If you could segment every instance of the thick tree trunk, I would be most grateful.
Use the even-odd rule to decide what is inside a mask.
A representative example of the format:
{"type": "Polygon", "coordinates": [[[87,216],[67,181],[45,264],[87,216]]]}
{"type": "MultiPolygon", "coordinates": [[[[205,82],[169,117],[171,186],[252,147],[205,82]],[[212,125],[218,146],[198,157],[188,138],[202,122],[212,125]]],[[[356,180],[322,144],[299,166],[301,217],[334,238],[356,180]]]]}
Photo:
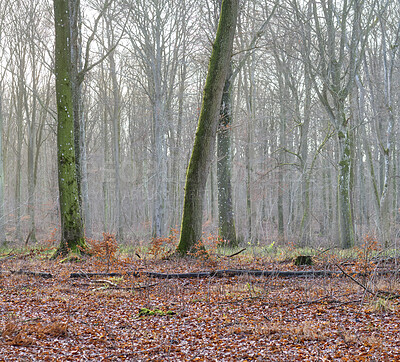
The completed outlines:
{"type": "Polygon", "coordinates": [[[238,0],[224,0],[222,4],[220,19],[215,41],[213,47],[203,97],[202,105],[195,139],[192,153],[187,172],[185,194],[180,241],[178,247],[178,253],[185,254],[194,248],[197,242],[201,241],[202,234],[203,204],[205,189],[215,145],[215,137],[219,121],[218,117],[223,90],[224,85],[229,68],[238,13],[238,0]]]}
{"type": "Polygon", "coordinates": [[[56,33],[55,44],[55,64],[57,113],[58,114],[57,137],[58,173],[59,196],[61,219],[61,244],[56,254],[63,254],[67,253],[69,249],[73,251],[79,251],[79,247],[85,247],[83,224],[80,206],[80,198],[77,180],[76,169],[76,160],[74,136],[74,119],[71,79],[70,31],[69,14],[69,7],[68,0],[54,0],[55,29],[56,33]]]}
{"type": "Polygon", "coordinates": [[[84,78],[82,74],[82,58],[81,23],[80,0],[70,0],[70,16],[71,48],[71,74],[74,114],[74,125],[75,157],[76,161],[78,189],[82,199],[80,200],[85,226],[85,232],[87,237],[92,237],[92,229],[91,214],[89,200],[89,190],[87,170],[86,138],[85,133],[85,122],[83,106],[82,91],[82,85],[84,78]]]}
{"type": "Polygon", "coordinates": [[[232,70],[231,68],[226,79],[222,97],[221,108],[221,118],[217,135],[217,172],[218,194],[218,214],[219,236],[229,247],[235,247],[238,245],[236,237],[232,200],[231,171],[231,131],[232,113],[231,78],[232,70]]]}
{"type": "MultiPolygon", "coordinates": [[[[79,195],[81,195],[81,135],[80,130],[82,111],[82,104],[81,89],[82,83],[79,77],[79,71],[81,67],[81,52],[79,28],[80,4],[80,0],[69,0],[69,4],[70,40],[70,50],[71,60],[70,71],[73,109],[74,129],[75,156],[76,172],[79,195]]],[[[82,205],[82,199],[79,200],[81,207],[82,205]]]]}

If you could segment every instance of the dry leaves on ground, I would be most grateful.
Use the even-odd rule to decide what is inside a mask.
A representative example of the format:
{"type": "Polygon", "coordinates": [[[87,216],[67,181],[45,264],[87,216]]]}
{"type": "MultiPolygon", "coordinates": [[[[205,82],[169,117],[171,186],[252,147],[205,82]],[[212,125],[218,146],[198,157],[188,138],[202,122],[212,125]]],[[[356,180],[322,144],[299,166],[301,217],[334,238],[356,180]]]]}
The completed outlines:
{"type": "MultiPolygon", "coordinates": [[[[91,259],[82,262],[61,263],[30,256],[9,258],[1,262],[0,289],[0,361],[24,360],[59,361],[237,361],[400,361],[400,311],[397,299],[376,298],[345,276],[320,278],[288,278],[244,276],[196,279],[155,280],[146,276],[137,277],[123,273],[141,270],[164,272],[182,272],[231,268],[248,268],[269,270],[298,268],[288,263],[275,263],[270,260],[248,260],[240,255],[232,259],[222,259],[216,263],[187,260],[164,261],[158,260],[136,261],[126,258],[106,267],[123,275],[117,277],[69,278],[71,271],[98,272],[100,267],[91,259]],[[51,273],[52,278],[44,278],[34,274],[10,273],[21,269],[29,271],[51,273]]],[[[374,280],[374,286],[394,292],[400,292],[400,284],[394,276],[381,276],[374,280]]]]}

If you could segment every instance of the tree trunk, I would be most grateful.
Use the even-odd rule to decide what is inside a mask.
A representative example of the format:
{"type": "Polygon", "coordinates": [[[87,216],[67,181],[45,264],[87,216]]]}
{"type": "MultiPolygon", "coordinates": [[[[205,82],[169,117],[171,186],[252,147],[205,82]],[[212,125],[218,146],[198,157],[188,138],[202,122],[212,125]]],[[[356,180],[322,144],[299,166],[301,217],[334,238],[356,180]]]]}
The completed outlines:
{"type": "Polygon", "coordinates": [[[114,57],[114,53],[111,53],[109,57],[110,63],[110,69],[112,81],[113,95],[113,104],[111,118],[112,116],[113,136],[113,155],[114,167],[115,189],[115,216],[117,232],[117,239],[123,241],[122,209],[121,195],[120,182],[120,151],[120,94],[118,82],[116,72],[116,66],[114,57]]]}
{"type": "Polygon", "coordinates": [[[78,189],[82,199],[80,200],[84,223],[86,236],[91,238],[92,234],[92,227],[91,214],[89,200],[89,190],[87,170],[87,163],[85,125],[82,94],[82,87],[84,76],[81,72],[82,70],[82,54],[81,23],[80,0],[70,0],[70,12],[71,52],[71,74],[74,114],[74,125],[75,155],[77,171],[77,177],[78,189]]]}
{"type": "Polygon", "coordinates": [[[255,121],[255,112],[254,105],[255,101],[254,97],[255,95],[253,81],[254,83],[254,75],[255,67],[254,58],[248,61],[248,77],[244,76],[244,90],[246,101],[246,107],[249,117],[249,121],[247,122],[246,133],[247,133],[245,151],[246,177],[246,205],[247,227],[247,238],[250,243],[254,235],[253,234],[253,216],[252,193],[252,173],[253,151],[252,149],[253,145],[253,128],[252,126],[255,121]]]}
{"type": "MultiPolygon", "coordinates": [[[[74,136],[76,175],[79,194],[81,197],[81,164],[80,166],[81,158],[81,137],[80,130],[82,106],[81,87],[82,83],[78,78],[79,71],[81,67],[81,50],[79,28],[80,4],[80,0],[69,0],[69,11],[70,33],[70,50],[71,60],[70,71],[72,96],[74,127],[74,136]]],[[[82,206],[82,201],[80,198],[79,202],[82,206]]]]}
{"type": "MultiPolygon", "coordinates": [[[[33,98],[32,105],[31,114],[27,116],[28,141],[28,145],[27,149],[28,153],[27,157],[28,185],[28,213],[30,220],[29,235],[29,239],[35,242],[36,240],[35,213],[35,183],[34,174],[35,146],[36,120],[36,97],[35,95],[37,91],[36,87],[35,70],[35,66],[33,61],[32,79],[33,77],[33,98]]],[[[28,102],[27,99],[25,101],[26,105],[26,111],[29,112],[28,102]]],[[[27,98],[27,94],[24,95],[27,98]]]]}
{"type": "Polygon", "coordinates": [[[231,56],[238,12],[238,0],[224,0],[222,4],[219,24],[210,60],[198,125],[192,153],[187,172],[185,194],[180,241],[178,247],[178,252],[182,254],[188,253],[201,239],[202,235],[203,203],[206,184],[214,150],[216,133],[219,121],[218,117],[223,90],[229,67],[231,56]]]}
{"type": "Polygon", "coordinates": [[[310,204],[310,177],[307,172],[307,164],[309,148],[308,135],[311,116],[311,84],[308,73],[306,70],[304,75],[305,79],[305,95],[303,117],[303,122],[300,131],[300,139],[301,185],[301,198],[303,213],[300,226],[301,244],[304,245],[308,245],[311,240],[310,204]]]}
{"type": "Polygon", "coordinates": [[[35,210],[35,191],[36,187],[35,170],[35,161],[38,151],[38,147],[35,153],[35,147],[37,144],[35,141],[36,136],[37,110],[37,96],[38,92],[37,85],[37,73],[36,69],[37,63],[36,50],[34,44],[31,44],[30,56],[32,61],[32,67],[31,71],[32,81],[32,102],[31,109],[29,108],[28,95],[27,91],[24,92],[26,115],[27,113],[27,130],[28,134],[27,151],[27,160],[28,182],[28,212],[30,225],[29,228],[29,236],[26,240],[26,244],[29,240],[36,242],[35,210]]]}
{"type": "Polygon", "coordinates": [[[89,200],[89,188],[88,175],[87,164],[86,139],[86,129],[85,114],[82,109],[81,115],[80,130],[81,149],[80,152],[81,185],[82,199],[83,217],[85,228],[85,234],[87,238],[91,238],[93,234],[92,225],[92,221],[91,210],[89,200]]]}
{"type": "Polygon", "coordinates": [[[61,242],[58,250],[56,254],[66,254],[70,250],[77,252],[79,248],[85,246],[83,226],[80,204],[80,197],[76,172],[76,160],[74,134],[74,113],[71,80],[70,28],[69,17],[69,0],[54,0],[55,32],[55,64],[56,86],[57,116],[58,114],[57,138],[58,176],[60,209],[61,219],[61,242]]]}
{"type": "Polygon", "coordinates": [[[229,247],[235,247],[238,245],[236,237],[232,200],[231,171],[231,133],[232,111],[231,82],[232,66],[230,63],[230,70],[226,79],[221,104],[221,116],[217,138],[217,172],[218,194],[218,210],[219,236],[229,247]]]}
{"type": "Polygon", "coordinates": [[[179,210],[181,205],[180,201],[180,172],[179,161],[181,158],[182,128],[183,118],[184,100],[185,82],[187,74],[187,67],[185,59],[185,50],[184,53],[184,59],[183,57],[180,73],[180,79],[178,93],[178,115],[176,135],[175,145],[174,150],[172,163],[173,191],[172,199],[173,203],[173,210],[172,227],[174,227],[178,224],[180,215],[179,210]]]}
{"type": "Polygon", "coordinates": [[[352,159],[351,155],[352,149],[352,145],[351,138],[349,134],[350,130],[346,128],[338,129],[339,161],[338,188],[339,214],[340,238],[342,248],[349,248],[353,246],[355,241],[354,234],[354,229],[352,213],[351,198],[351,177],[352,159]]]}
{"type": "MultiPolygon", "coordinates": [[[[24,66],[20,64],[19,72],[18,77],[18,87],[16,97],[17,97],[16,106],[17,127],[16,152],[15,182],[15,194],[16,234],[15,236],[17,241],[22,241],[21,226],[21,182],[22,156],[23,134],[23,92],[24,84],[23,80],[24,74],[24,66]]],[[[25,59],[21,59],[21,61],[25,62],[25,59]]]]}
{"type": "MultiPolygon", "coordinates": [[[[154,129],[155,163],[155,199],[153,215],[153,237],[160,237],[165,236],[166,226],[166,220],[165,213],[167,196],[167,159],[165,123],[165,117],[164,106],[162,97],[161,82],[160,75],[157,70],[154,80],[155,90],[153,109],[154,129]]],[[[156,63],[159,64],[155,67],[160,70],[162,60],[157,57],[156,63]]]]}
{"type": "Polygon", "coordinates": [[[4,169],[3,148],[3,118],[2,97],[3,99],[2,93],[3,91],[1,87],[0,92],[0,243],[4,242],[6,241],[5,226],[4,200],[4,169]]]}

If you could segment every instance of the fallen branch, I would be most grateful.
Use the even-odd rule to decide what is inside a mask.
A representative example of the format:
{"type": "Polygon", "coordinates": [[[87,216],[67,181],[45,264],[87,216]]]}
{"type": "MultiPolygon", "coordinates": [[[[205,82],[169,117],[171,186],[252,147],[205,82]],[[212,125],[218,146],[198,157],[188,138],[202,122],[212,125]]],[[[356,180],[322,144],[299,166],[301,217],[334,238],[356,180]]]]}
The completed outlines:
{"type": "MultiPolygon", "coordinates": [[[[258,277],[325,277],[338,276],[342,273],[325,270],[277,271],[250,270],[242,269],[228,269],[224,270],[208,271],[200,272],[178,273],[162,273],[146,271],[138,271],[121,273],[119,272],[97,272],[77,272],[69,274],[71,279],[78,278],[105,277],[117,277],[128,276],[139,277],[144,276],[161,279],[180,279],[220,277],[231,277],[244,275],[258,277]]],[[[22,270],[16,271],[10,271],[11,274],[17,274],[41,277],[47,279],[53,278],[52,273],[42,272],[37,272],[22,270]]],[[[343,274],[365,289],[366,287],[344,271],[338,264],[334,264],[340,269],[343,274]]],[[[377,275],[397,274],[399,271],[379,271],[377,275]]],[[[400,295],[394,294],[389,292],[379,291],[383,295],[392,295],[394,299],[400,297],[400,295]]],[[[358,273],[357,276],[365,276],[365,273],[358,273]]],[[[374,294],[372,291],[368,290],[369,293],[374,294]]]]}
{"type": "Polygon", "coordinates": [[[228,255],[226,256],[230,258],[233,257],[241,253],[247,249],[245,248],[242,249],[230,255],[228,255]]]}
{"type": "Polygon", "coordinates": [[[34,272],[20,269],[19,271],[11,271],[10,270],[11,274],[34,276],[38,276],[46,279],[50,279],[54,277],[53,276],[51,273],[43,272],[34,272]]]}
{"type": "Polygon", "coordinates": [[[260,277],[264,276],[283,277],[304,277],[308,276],[313,277],[328,276],[337,275],[338,273],[323,270],[313,271],[273,271],[230,269],[225,270],[219,270],[207,272],[176,273],[168,273],[146,272],[147,271],[139,272],[117,273],[89,273],[79,272],[70,274],[70,278],[80,278],[100,276],[112,277],[116,277],[125,275],[137,277],[141,276],[145,276],[162,279],[177,279],[196,278],[219,277],[229,277],[245,275],[260,277]]]}

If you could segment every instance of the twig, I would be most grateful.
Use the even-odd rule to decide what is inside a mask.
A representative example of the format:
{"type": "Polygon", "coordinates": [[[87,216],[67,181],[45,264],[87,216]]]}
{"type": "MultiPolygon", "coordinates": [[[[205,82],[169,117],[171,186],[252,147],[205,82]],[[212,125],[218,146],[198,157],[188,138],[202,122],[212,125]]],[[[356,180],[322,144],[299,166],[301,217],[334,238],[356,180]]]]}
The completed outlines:
{"type": "Polygon", "coordinates": [[[350,274],[346,273],[343,269],[339,264],[335,264],[344,275],[346,275],[346,277],[350,278],[353,282],[357,284],[362,288],[369,293],[372,293],[370,294],[375,295],[375,293],[368,289],[364,284],[360,283],[357,279],[353,278],[350,274]]]}
{"type": "Polygon", "coordinates": [[[228,257],[230,258],[239,254],[246,250],[246,248],[244,248],[240,250],[239,251],[227,256],[228,257]]]}
{"type": "MultiPolygon", "coordinates": [[[[111,287],[106,289],[112,289],[131,290],[137,290],[149,288],[159,284],[160,283],[155,283],[147,285],[132,287],[121,287],[114,283],[108,280],[92,280],[93,283],[105,283],[109,285],[111,287]]],[[[99,290],[103,288],[97,288],[94,290],[99,290]]]]}
{"type": "Polygon", "coordinates": [[[321,251],[316,255],[319,256],[322,254],[326,253],[326,252],[331,250],[334,248],[330,248],[326,249],[322,251],[321,251]]]}
{"type": "Polygon", "coordinates": [[[354,282],[360,286],[367,292],[373,295],[377,294],[373,292],[364,285],[358,281],[350,275],[344,271],[344,270],[339,264],[335,263],[335,264],[343,274],[349,278],[354,282]]]}

